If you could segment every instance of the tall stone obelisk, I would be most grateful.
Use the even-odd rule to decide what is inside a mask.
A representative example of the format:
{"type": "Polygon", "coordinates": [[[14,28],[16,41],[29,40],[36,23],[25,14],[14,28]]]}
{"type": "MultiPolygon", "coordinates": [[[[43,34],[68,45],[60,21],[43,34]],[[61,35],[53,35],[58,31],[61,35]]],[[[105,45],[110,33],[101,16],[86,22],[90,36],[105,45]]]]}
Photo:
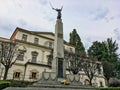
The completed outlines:
{"type": "Polygon", "coordinates": [[[55,72],[57,77],[60,78],[64,78],[66,73],[65,74],[66,70],[64,56],[64,46],[63,41],[64,43],[63,38],[63,25],[61,17],[61,12],[62,8],[60,9],[56,9],[52,8],[58,12],[58,14],[55,26],[55,32],[54,47],[53,55],[52,68],[52,72],[55,72]]]}

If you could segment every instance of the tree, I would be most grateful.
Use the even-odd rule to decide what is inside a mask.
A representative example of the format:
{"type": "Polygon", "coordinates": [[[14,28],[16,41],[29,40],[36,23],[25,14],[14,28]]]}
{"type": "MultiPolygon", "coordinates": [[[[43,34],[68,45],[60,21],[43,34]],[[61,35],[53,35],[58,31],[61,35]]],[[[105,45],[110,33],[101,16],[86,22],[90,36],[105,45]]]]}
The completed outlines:
{"type": "Polygon", "coordinates": [[[17,55],[18,55],[18,48],[16,43],[12,42],[0,42],[0,61],[3,65],[5,67],[5,71],[3,79],[5,80],[7,77],[8,71],[11,66],[15,63],[17,55]]]}
{"type": "Polygon", "coordinates": [[[116,71],[115,69],[115,75],[119,80],[120,78],[120,61],[117,61],[115,67],[116,71]]]}
{"type": "Polygon", "coordinates": [[[91,47],[89,47],[88,51],[88,55],[94,57],[98,59],[98,61],[101,61],[103,48],[102,45],[103,44],[97,41],[93,42],[93,43],[91,47]]]}
{"type": "Polygon", "coordinates": [[[72,53],[65,51],[65,60],[67,60],[67,65],[68,65],[67,69],[68,69],[70,73],[75,74],[79,74],[77,73],[81,70],[81,66],[80,65],[83,58],[81,56],[74,53],[72,53]]]}
{"type": "Polygon", "coordinates": [[[96,58],[100,61],[102,61],[104,70],[104,74],[107,80],[107,82],[109,78],[113,76],[113,72],[115,76],[115,73],[117,69],[116,68],[115,69],[116,65],[117,60],[118,62],[119,56],[117,53],[118,47],[118,43],[117,45],[116,41],[113,41],[112,38],[108,38],[107,40],[103,42],[99,42],[97,41],[93,42],[92,46],[90,47],[89,47],[88,51],[88,55],[91,56],[95,57],[96,58]],[[112,67],[110,69],[106,67],[112,67]]]}
{"type": "Polygon", "coordinates": [[[80,37],[77,32],[76,29],[72,29],[74,30],[70,33],[70,37],[69,42],[70,44],[75,46],[75,52],[76,54],[80,54],[84,56],[86,55],[85,50],[85,49],[82,42],[81,41],[80,37]]]}
{"type": "Polygon", "coordinates": [[[112,76],[113,78],[115,74],[114,71],[115,67],[114,64],[107,61],[102,62],[103,65],[104,75],[106,78],[108,86],[109,84],[109,80],[112,76]]]}
{"type": "Polygon", "coordinates": [[[82,61],[82,65],[81,63],[82,68],[86,75],[89,79],[89,83],[92,87],[92,80],[93,78],[100,69],[100,62],[99,62],[93,58],[89,57],[89,58],[84,59],[84,61],[82,61]]]}
{"type": "Polygon", "coordinates": [[[88,51],[88,55],[91,56],[95,57],[100,61],[105,61],[114,62],[118,61],[119,58],[117,53],[118,47],[118,43],[117,45],[116,41],[112,41],[112,38],[108,38],[107,41],[101,42],[96,41],[94,42],[93,43],[91,47],[89,47],[88,51]]]}
{"type": "Polygon", "coordinates": [[[106,48],[106,52],[107,58],[106,56],[107,61],[111,62],[114,63],[112,62],[117,62],[119,58],[118,56],[119,56],[117,53],[118,47],[118,43],[117,45],[116,41],[113,41],[112,38],[108,38],[107,41],[104,41],[103,44],[105,44],[106,48]]]}

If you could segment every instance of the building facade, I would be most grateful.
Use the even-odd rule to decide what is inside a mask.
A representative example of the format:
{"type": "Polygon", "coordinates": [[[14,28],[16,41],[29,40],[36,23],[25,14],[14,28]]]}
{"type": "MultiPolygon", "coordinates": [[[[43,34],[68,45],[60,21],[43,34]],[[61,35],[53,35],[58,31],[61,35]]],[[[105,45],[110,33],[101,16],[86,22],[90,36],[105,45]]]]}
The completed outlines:
{"type": "MultiPolygon", "coordinates": [[[[36,81],[40,79],[41,75],[41,73],[45,70],[49,72],[50,70],[51,72],[51,65],[49,64],[48,57],[53,49],[54,45],[54,33],[50,32],[39,32],[31,31],[20,28],[16,28],[16,29],[12,35],[10,39],[8,39],[0,38],[1,42],[3,40],[14,40],[17,44],[18,42],[19,48],[19,52],[20,52],[18,56],[16,61],[9,70],[7,77],[7,79],[18,80],[32,81],[36,81]]],[[[105,79],[103,73],[103,69],[101,66],[101,73],[97,73],[95,77],[93,79],[93,85],[100,86],[105,86],[105,79]]],[[[67,52],[71,52],[75,53],[75,47],[64,41],[64,48],[67,52]]],[[[83,84],[88,84],[89,81],[87,77],[83,71],[80,71],[80,78],[83,84]]],[[[0,63],[0,78],[1,80],[4,74],[4,68],[0,63]]],[[[68,73],[70,72],[66,71],[67,74],[70,74],[68,73]]]]}

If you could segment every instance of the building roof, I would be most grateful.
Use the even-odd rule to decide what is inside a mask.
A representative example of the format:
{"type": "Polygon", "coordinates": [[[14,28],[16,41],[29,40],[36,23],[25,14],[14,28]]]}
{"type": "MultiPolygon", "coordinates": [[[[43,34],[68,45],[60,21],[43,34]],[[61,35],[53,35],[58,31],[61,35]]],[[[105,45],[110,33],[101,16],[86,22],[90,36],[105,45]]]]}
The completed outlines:
{"type": "MultiPolygon", "coordinates": [[[[31,31],[21,28],[17,27],[10,38],[10,40],[14,40],[14,38],[16,35],[18,31],[24,32],[34,35],[44,38],[54,41],[54,39],[41,35],[39,34],[49,34],[53,36],[54,36],[54,33],[50,32],[43,32],[35,31],[31,31]]],[[[70,44],[66,41],[64,39],[64,44],[68,45],[69,46],[76,47],[70,44]]]]}
{"type": "Polygon", "coordinates": [[[6,38],[0,37],[0,42],[14,42],[11,40],[6,38]]]}
{"type": "Polygon", "coordinates": [[[46,32],[34,31],[29,31],[36,34],[49,34],[53,36],[54,36],[54,33],[52,32],[46,32]]]}

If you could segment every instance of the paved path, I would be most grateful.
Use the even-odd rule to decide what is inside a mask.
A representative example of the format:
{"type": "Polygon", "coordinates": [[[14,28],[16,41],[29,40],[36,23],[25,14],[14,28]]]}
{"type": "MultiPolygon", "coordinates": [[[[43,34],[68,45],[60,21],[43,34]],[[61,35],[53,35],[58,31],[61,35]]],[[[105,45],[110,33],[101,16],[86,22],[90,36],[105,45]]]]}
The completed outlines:
{"type": "Polygon", "coordinates": [[[80,89],[76,88],[78,89],[71,88],[45,88],[33,87],[28,87],[24,88],[20,87],[10,87],[3,90],[98,90],[96,89],[88,89],[87,88],[85,89],[86,88],[83,89],[78,88],[80,89]]]}
{"type": "Polygon", "coordinates": [[[93,88],[89,86],[79,85],[70,85],[56,84],[52,85],[54,84],[34,84],[34,85],[26,87],[9,87],[3,90],[98,90],[94,88],[93,88]]]}

